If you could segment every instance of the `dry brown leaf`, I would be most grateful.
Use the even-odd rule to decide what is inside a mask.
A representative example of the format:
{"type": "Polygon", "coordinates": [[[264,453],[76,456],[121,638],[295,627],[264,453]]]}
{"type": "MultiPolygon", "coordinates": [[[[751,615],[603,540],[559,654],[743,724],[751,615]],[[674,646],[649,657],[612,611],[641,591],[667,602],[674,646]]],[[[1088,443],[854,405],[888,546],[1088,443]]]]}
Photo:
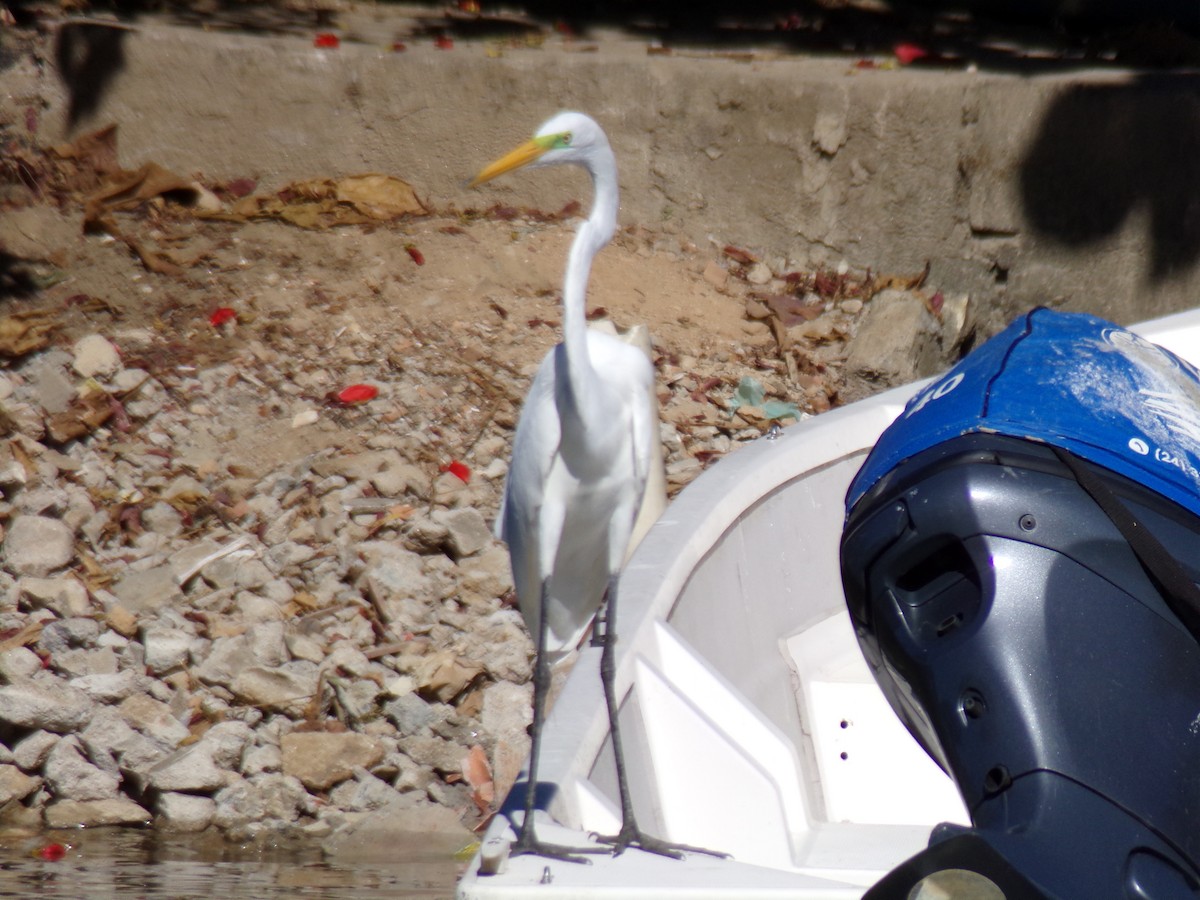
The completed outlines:
{"type": "Polygon", "coordinates": [[[125,637],[132,637],[137,633],[139,626],[138,618],[135,613],[118,603],[110,607],[104,619],[110,628],[125,637]]]}
{"type": "Polygon", "coordinates": [[[339,201],[350,203],[361,212],[375,219],[388,220],[407,215],[424,215],[428,212],[416,195],[411,185],[401,179],[386,175],[368,174],[345,177],[335,183],[336,197],[339,201]]]}
{"type": "Polygon", "coordinates": [[[117,125],[110,124],[80,137],[70,143],[54,147],[52,152],[61,160],[69,161],[73,166],[59,167],[75,170],[61,172],[65,182],[64,186],[70,190],[85,191],[93,189],[107,177],[119,174],[121,170],[118,159],[117,140],[117,125]]]}
{"type": "Polygon", "coordinates": [[[916,275],[909,276],[889,275],[883,275],[875,276],[870,286],[872,294],[878,293],[884,290],[892,289],[905,291],[916,290],[922,287],[929,276],[931,264],[927,261],[922,271],[916,275]]]}
{"type": "Polygon", "coordinates": [[[415,508],[407,504],[402,504],[390,508],[382,517],[371,524],[368,530],[368,536],[372,536],[378,531],[383,528],[398,522],[407,521],[415,512],[415,508]]]}
{"type": "Polygon", "coordinates": [[[11,314],[0,317],[0,357],[18,357],[46,346],[49,342],[50,333],[58,324],[56,317],[50,312],[43,310],[31,310],[11,314]]]}
{"type": "Polygon", "coordinates": [[[409,184],[400,179],[383,175],[359,175],[338,179],[314,179],[291,183],[273,196],[249,196],[237,201],[229,213],[200,214],[210,218],[241,220],[260,218],[276,218],[303,228],[311,229],[394,220],[401,217],[426,215],[428,211],[420,202],[409,184]]]}
{"type": "Polygon", "coordinates": [[[27,624],[12,636],[0,642],[0,653],[6,652],[13,649],[37,642],[40,636],[44,622],[38,621],[27,624]]]}
{"type": "Polygon", "coordinates": [[[432,696],[442,702],[448,702],[461,693],[475,679],[484,672],[484,668],[478,664],[464,662],[450,649],[425,658],[422,662],[421,671],[417,676],[419,688],[422,694],[432,696]]]}
{"type": "Polygon", "coordinates": [[[113,413],[113,408],[108,394],[101,390],[93,390],[74,400],[66,410],[47,418],[46,423],[47,434],[55,443],[63,443],[90,433],[109,419],[113,413]]]}
{"type": "Polygon", "coordinates": [[[133,172],[119,171],[113,174],[106,184],[86,198],[84,204],[85,226],[98,222],[105,213],[115,210],[131,210],[154,198],[168,194],[186,194],[190,204],[199,194],[191,181],[173,173],[154,162],[150,162],[133,172]]]}
{"type": "Polygon", "coordinates": [[[479,744],[472,746],[461,764],[463,778],[472,789],[472,799],[481,814],[488,813],[495,798],[495,788],[492,774],[486,753],[479,744]]]}
{"type": "Polygon", "coordinates": [[[786,327],[810,321],[821,315],[824,310],[824,303],[807,303],[794,295],[788,294],[772,294],[761,298],[786,327]]]}
{"type": "Polygon", "coordinates": [[[222,619],[209,623],[208,632],[209,637],[215,639],[222,637],[235,637],[245,633],[248,627],[245,623],[237,622],[226,619],[222,619]]]}
{"type": "Polygon", "coordinates": [[[9,448],[14,459],[21,465],[25,472],[27,478],[33,476],[37,473],[37,466],[30,454],[18,439],[9,440],[9,448]]]}

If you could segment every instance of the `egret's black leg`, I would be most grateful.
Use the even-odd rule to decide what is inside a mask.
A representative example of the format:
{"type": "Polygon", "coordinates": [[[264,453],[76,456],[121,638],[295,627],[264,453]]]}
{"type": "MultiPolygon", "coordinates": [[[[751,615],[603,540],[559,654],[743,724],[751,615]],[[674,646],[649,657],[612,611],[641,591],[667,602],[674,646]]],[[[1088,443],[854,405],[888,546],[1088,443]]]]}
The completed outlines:
{"type": "Polygon", "coordinates": [[[550,685],[550,668],[545,649],[547,631],[546,586],[544,581],[541,587],[539,625],[536,641],[536,652],[534,676],[533,720],[531,728],[531,748],[524,807],[524,814],[517,839],[510,849],[510,856],[530,854],[577,863],[591,863],[587,859],[576,854],[607,852],[606,846],[577,848],[545,843],[538,840],[535,833],[534,815],[536,803],[538,764],[543,726],[545,718],[545,707],[550,685]]]}
{"type": "Polygon", "coordinates": [[[602,836],[597,839],[611,847],[615,856],[630,847],[678,859],[682,858],[683,852],[697,852],[725,858],[728,854],[685,844],[668,842],[645,833],[637,826],[630,793],[619,727],[615,690],[616,594],[614,577],[609,583],[604,607],[596,622],[593,643],[600,643],[602,647],[600,670],[610,725],[622,818],[621,830],[615,836],[602,836]]]}

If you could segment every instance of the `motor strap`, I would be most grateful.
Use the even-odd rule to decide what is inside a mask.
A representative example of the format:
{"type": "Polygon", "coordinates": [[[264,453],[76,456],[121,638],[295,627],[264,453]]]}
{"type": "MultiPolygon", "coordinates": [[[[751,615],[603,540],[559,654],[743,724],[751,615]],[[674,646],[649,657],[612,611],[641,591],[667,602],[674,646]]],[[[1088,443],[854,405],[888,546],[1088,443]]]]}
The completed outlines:
{"type": "Polygon", "coordinates": [[[1196,640],[1200,642],[1200,590],[1176,559],[1134,515],[1106,484],[1080,460],[1067,451],[1055,446],[1055,454],[1071,472],[1075,479],[1119,530],[1158,589],[1165,602],[1196,640]]]}

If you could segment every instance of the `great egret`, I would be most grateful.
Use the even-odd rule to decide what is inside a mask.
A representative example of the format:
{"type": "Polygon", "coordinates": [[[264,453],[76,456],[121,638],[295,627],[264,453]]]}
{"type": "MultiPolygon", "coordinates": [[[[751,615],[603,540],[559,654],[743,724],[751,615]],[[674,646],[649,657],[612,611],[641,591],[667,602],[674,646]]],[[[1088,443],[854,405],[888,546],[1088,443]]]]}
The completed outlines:
{"type": "Polygon", "coordinates": [[[571,245],[563,287],[562,341],[546,355],[535,375],[518,423],[497,531],[508,546],[519,605],[536,643],[532,745],[522,824],[511,854],[530,853],[573,861],[586,861],[577,855],[609,848],[572,848],[543,843],[535,836],[536,776],[552,655],[575,648],[607,594],[607,608],[595,630],[603,645],[601,669],[615,754],[623,824],[617,836],[601,839],[618,853],[631,846],[676,857],[687,846],[670,844],[642,833],[635,824],[619,737],[613,683],[615,620],[613,581],[622,564],[645,491],[657,433],[653,368],[645,353],[615,337],[586,327],[586,287],[593,258],[614,236],[618,205],[617,164],[604,132],[594,120],[578,112],[562,112],[543,124],[533,138],[484,168],[470,183],[473,187],[522,166],[577,164],[590,174],[595,192],[592,209],[571,245]]]}

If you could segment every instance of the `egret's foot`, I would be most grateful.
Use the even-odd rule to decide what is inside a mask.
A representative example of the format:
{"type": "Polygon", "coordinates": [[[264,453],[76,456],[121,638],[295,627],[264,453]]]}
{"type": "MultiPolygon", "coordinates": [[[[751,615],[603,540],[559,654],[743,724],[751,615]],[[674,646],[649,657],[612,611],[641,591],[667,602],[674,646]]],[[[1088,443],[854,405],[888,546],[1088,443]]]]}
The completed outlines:
{"type": "Polygon", "coordinates": [[[682,859],[685,853],[698,853],[726,859],[730,854],[686,844],[666,841],[650,835],[633,826],[626,826],[615,836],[596,836],[597,840],[610,848],[615,857],[631,847],[675,859],[682,859]]]}
{"type": "Polygon", "coordinates": [[[590,864],[591,860],[578,854],[597,854],[611,852],[609,846],[605,845],[590,847],[572,847],[542,842],[531,833],[523,830],[516,841],[511,846],[509,852],[510,857],[522,855],[533,855],[568,862],[583,864],[590,864]]]}

